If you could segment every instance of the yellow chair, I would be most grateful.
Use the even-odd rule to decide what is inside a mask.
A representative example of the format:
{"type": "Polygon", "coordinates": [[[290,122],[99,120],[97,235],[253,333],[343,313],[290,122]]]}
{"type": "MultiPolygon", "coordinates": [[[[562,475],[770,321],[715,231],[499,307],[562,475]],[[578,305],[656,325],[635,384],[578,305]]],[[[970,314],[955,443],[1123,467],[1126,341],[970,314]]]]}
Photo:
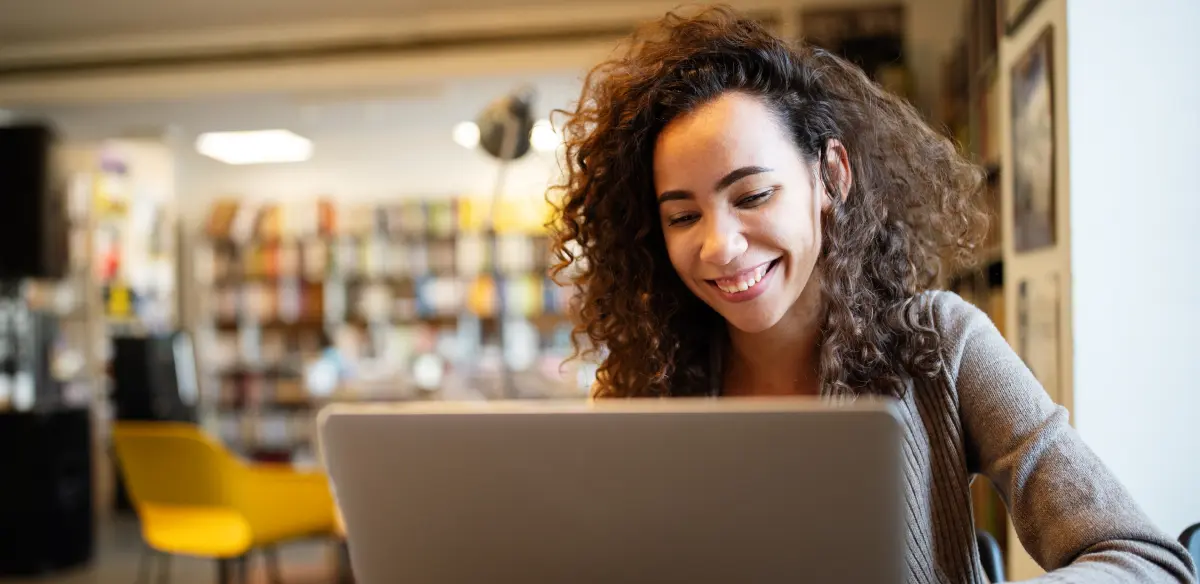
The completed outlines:
{"type": "Polygon", "coordinates": [[[286,465],[245,463],[194,425],[170,422],[119,422],[114,425],[113,440],[119,466],[140,521],[143,537],[150,548],[164,554],[204,557],[218,560],[220,582],[232,582],[234,566],[239,568],[241,581],[246,579],[246,559],[253,550],[264,550],[273,582],[279,579],[274,544],[303,537],[332,535],[335,525],[333,500],[326,476],[317,472],[300,472],[286,465]]]}

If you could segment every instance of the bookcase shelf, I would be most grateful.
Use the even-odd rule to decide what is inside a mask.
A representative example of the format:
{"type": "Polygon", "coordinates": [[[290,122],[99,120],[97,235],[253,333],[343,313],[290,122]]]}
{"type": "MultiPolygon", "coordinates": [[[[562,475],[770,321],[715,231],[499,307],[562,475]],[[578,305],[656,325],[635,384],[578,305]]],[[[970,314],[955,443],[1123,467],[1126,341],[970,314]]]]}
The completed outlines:
{"type": "Polygon", "coordinates": [[[211,415],[225,441],[249,456],[276,459],[286,450],[301,458],[315,450],[311,440],[314,412],[330,401],[493,398],[502,371],[511,370],[520,377],[520,397],[584,397],[595,371],[585,364],[551,367],[570,355],[571,322],[566,313],[573,293],[550,280],[549,238],[540,228],[547,213],[542,200],[500,210],[493,230],[483,229],[483,206],[476,200],[447,198],[352,205],[322,200],[289,204],[219,201],[214,205],[195,260],[197,287],[204,290],[200,322],[212,342],[200,353],[210,381],[211,415]],[[418,376],[416,361],[434,356],[442,365],[444,387],[429,388],[418,376]],[[335,370],[333,387],[317,387],[327,372],[335,370]]]}
{"type": "MultiPolygon", "coordinates": [[[[1003,231],[1001,227],[1001,180],[1005,171],[1001,164],[1000,105],[1005,96],[1000,93],[1002,71],[999,62],[999,44],[1003,34],[998,0],[970,0],[966,6],[958,45],[950,53],[943,69],[942,108],[943,117],[940,122],[970,160],[982,166],[986,177],[982,205],[990,217],[990,230],[972,265],[947,273],[941,286],[955,292],[985,312],[1003,334],[1005,324],[1003,231]]],[[[1002,548],[1008,545],[1007,515],[1003,502],[988,481],[975,481],[971,486],[976,525],[996,537],[1002,548]]]]}

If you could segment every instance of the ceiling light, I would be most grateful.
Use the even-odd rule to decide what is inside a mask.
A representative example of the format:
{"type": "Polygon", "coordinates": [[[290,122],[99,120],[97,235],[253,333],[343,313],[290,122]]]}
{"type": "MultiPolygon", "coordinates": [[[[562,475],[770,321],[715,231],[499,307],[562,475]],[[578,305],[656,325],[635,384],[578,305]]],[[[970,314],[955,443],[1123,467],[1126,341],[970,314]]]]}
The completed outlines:
{"type": "Polygon", "coordinates": [[[275,129],[271,130],[224,132],[214,132],[202,134],[196,140],[195,147],[199,153],[223,162],[234,165],[298,162],[309,160],[313,150],[312,141],[287,130],[275,129]]]}
{"type": "Polygon", "coordinates": [[[562,143],[562,137],[553,127],[549,120],[539,120],[533,125],[530,136],[531,143],[534,148],[540,152],[551,152],[556,150],[562,143]]]}
{"type": "Polygon", "coordinates": [[[453,130],[453,140],[459,145],[467,149],[473,149],[478,146],[480,139],[480,128],[476,123],[469,121],[465,121],[456,125],[453,130]]]}

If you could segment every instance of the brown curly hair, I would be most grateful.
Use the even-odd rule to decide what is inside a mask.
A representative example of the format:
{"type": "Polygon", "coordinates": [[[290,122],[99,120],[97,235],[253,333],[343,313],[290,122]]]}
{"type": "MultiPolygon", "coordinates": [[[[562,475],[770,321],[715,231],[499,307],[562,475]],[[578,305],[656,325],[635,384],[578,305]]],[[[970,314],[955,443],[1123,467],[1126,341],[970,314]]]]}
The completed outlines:
{"type": "Polygon", "coordinates": [[[668,122],[728,92],[737,91],[759,97],[778,116],[809,163],[818,163],[827,193],[839,193],[826,157],[830,140],[840,140],[848,154],[853,181],[845,200],[835,196],[822,215],[823,242],[817,266],[826,318],[821,332],[819,369],[823,392],[900,394],[904,375],[930,377],[940,372],[939,335],[925,315],[921,293],[935,282],[944,258],[966,263],[979,243],[988,218],[977,206],[984,181],[983,170],[961,157],[953,143],[929,127],[911,105],[877,87],[860,69],[823,49],[782,41],[759,24],[723,6],[688,16],[672,13],[634,33],[618,56],[597,66],[588,74],[575,112],[565,112],[566,157],[563,182],[548,192],[557,213],[550,224],[555,277],[565,275],[580,290],[574,307],[576,356],[603,356],[594,393],[598,397],[682,396],[710,394],[724,342],[720,317],[686,288],[669,261],[654,195],[652,156],[658,134],[668,122]]]}

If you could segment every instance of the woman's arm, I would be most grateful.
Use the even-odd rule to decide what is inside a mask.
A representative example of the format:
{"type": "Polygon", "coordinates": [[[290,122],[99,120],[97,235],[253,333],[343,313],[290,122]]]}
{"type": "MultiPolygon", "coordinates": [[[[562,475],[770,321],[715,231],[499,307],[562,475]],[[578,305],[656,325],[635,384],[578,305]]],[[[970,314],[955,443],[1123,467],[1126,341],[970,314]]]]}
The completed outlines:
{"type": "Polygon", "coordinates": [[[957,390],[968,455],[974,469],[986,475],[998,488],[1009,509],[1020,542],[1043,569],[1053,572],[1036,582],[1103,583],[1195,583],[1194,564],[1184,549],[1154,526],[1133,499],[1070,425],[1066,409],[1054,404],[1034,376],[1012,350],[985,314],[955,295],[940,292],[934,306],[946,353],[947,374],[957,390]]]}

